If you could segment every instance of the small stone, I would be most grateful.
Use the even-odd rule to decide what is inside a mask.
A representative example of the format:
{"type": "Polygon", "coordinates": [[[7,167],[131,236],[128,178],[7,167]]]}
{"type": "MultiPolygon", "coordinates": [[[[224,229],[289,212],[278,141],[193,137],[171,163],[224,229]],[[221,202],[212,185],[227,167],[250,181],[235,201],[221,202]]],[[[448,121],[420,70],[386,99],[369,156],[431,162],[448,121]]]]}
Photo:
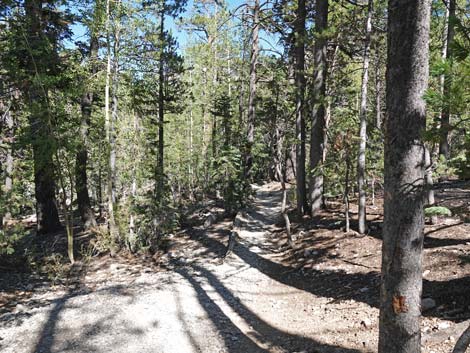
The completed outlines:
{"type": "Polygon", "coordinates": [[[423,277],[426,277],[429,273],[430,275],[430,270],[425,270],[423,273],[423,277]]]}
{"type": "Polygon", "coordinates": [[[360,289],[359,288],[359,292],[363,293],[368,291],[370,289],[368,287],[364,287],[360,289]]]}
{"type": "Polygon", "coordinates": [[[442,322],[438,324],[438,328],[439,330],[443,330],[449,328],[450,326],[448,322],[442,322]]]}
{"type": "Polygon", "coordinates": [[[210,212],[206,219],[204,223],[204,228],[208,228],[216,222],[216,217],[211,213],[210,212]]]}
{"type": "Polygon", "coordinates": [[[24,305],[20,304],[19,303],[16,307],[15,311],[18,313],[24,312],[28,310],[27,309],[24,305]]]}
{"type": "Polygon", "coordinates": [[[421,302],[421,306],[422,312],[432,309],[435,307],[436,307],[436,303],[434,299],[430,298],[423,298],[421,302]]]}

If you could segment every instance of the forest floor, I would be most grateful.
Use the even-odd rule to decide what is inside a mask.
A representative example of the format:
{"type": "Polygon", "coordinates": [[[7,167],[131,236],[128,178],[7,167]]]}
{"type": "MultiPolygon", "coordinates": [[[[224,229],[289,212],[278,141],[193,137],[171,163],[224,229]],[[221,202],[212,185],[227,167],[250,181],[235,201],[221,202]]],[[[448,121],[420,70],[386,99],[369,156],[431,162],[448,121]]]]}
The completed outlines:
{"type": "MultiPolygon", "coordinates": [[[[288,247],[280,215],[281,191],[278,183],[255,186],[256,195],[251,206],[238,215],[240,225],[239,238],[230,255],[223,260],[233,220],[225,219],[206,227],[196,221],[171,238],[168,251],[163,256],[138,258],[124,256],[95,258],[86,265],[79,264],[72,269],[68,281],[54,285],[40,277],[8,271],[0,272],[0,349],[3,353],[96,352],[188,353],[315,352],[375,352],[377,347],[382,209],[379,198],[375,206],[369,206],[370,233],[363,237],[343,231],[344,221],[340,203],[329,202],[327,209],[314,219],[293,223],[297,251],[288,247]]],[[[439,185],[436,195],[439,204],[445,205],[453,211],[454,217],[439,218],[437,225],[426,225],[424,287],[423,295],[429,307],[422,313],[423,353],[449,352],[460,334],[470,323],[470,193],[468,186],[457,182],[439,185]]]]}

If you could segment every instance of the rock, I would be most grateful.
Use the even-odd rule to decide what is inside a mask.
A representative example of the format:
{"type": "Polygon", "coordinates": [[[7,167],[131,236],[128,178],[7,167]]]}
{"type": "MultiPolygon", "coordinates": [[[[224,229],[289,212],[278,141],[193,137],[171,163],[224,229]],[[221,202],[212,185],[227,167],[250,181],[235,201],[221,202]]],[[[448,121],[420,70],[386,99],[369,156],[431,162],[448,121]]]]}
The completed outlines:
{"type": "Polygon", "coordinates": [[[434,299],[430,298],[423,298],[421,302],[421,308],[422,312],[432,309],[436,307],[436,303],[434,299]]]}
{"type": "Polygon", "coordinates": [[[442,330],[446,329],[450,327],[450,324],[447,322],[440,322],[438,325],[438,329],[441,330],[442,330]]]}
{"type": "Polygon", "coordinates": [[[430,270],[425,270],[423,273],[423,278],[427,276],[429,273],[430,275],[430,270]]]}
{"type": "Polygon", "coordinates": [[[16,307],[15,311],[18,313],[25,312],[27,311],[27,308],[23,305],[22,304],[18,304],[16,307]]]}
{"type": "Polygon", "coordinates": [[[207,228],[214,224],[216,221],[216,217],[211,213],[210,212],[206,219],[204,223],[204,228],[207,228]]]}
{"type": "Polygon", "coordinates": [[[370,289],[366,287],[362,287],[364,288],[359,289],[359,292],[363,293],[369,290],[370,289]]]}

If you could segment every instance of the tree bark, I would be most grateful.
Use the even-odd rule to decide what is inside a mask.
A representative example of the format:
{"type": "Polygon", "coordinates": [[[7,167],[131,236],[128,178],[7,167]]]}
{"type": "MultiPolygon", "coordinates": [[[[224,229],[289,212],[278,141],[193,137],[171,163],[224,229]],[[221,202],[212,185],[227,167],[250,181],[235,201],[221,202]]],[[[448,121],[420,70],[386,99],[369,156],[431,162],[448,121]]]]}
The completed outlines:
{"type": "Polygon", "coordinates": [[[108,210],[108,228],[112,238],[117,239],[119,235],[115,217],[115,201],[116,203],[115,188],[116,166],[115,123],[117,119],[117,109],[118,99],[117,101],[118,73],[119,68],[117,55],[119,48],[119,30],[117,27],[114,34],[113,57],[111,61],[111,45],[110,0],[106,1],[106,10],[107,22],[106,26],[107,30],[107,68],[105,94],[105,109],[106,131],[108,146],[108,165],[107,188],[108,210]],[[110,114],[110,88],[111,90],[112,99],[111,116],[110,114]]]}
{"type": "Polygon", "coordinates": [[[305,123],[305,119],[304,115],[305,109],[304,105],[306,81],[305,78],[305,50],[306,30],[305,26],[306,16],[306,11],[305,0],[298,0],[298,2],[295,25],[295,73],[296,95],[296,169],[297,167],[296,176],[297,211],[301,217],[307,212],[308,206],[306,188],[305,162],[306,158],[305,142],[306,138],[305,123]]]}
{"type": "Polygon", "coordinates": [[[327,40],[324,33],[327,28],[328,22],[328,0],[316,0],[315,30],[314,61],[314,67],[313,96],[312,103],[313,107],[312,114],[310,151],[310,173],[309,190],[310,212],[313,217],[322,206],[323,190],[323,173],[322,166],[324,143],[325,115],[325,106],[324,102],[326,85],[327,67],[327,40]]]}
{"type": "MultiPolygon", "coordinates": [[[[89,86],[81,99],[81,109],[82,117],[80,129],[80,139],[78,149],[76,156],[75,175],[76,173],[76,188],[78,209],[85,229],[96,226],[96,222],[94,212],[91,205],[88,188],[87,168],[88,162],[88,135],[94,96],[92,90],[89,86]]],[[[97,33],[91,29],[90,48],[91,73],[94,77],[97,71],[96,64],[98,52],[98,40],[97,33]]]]}
{"type": "Polygon", "coordinates": [[[158,85],[159,86],[158,97],[158,148],[156,172],[156,200],[157,204],[160,204],[162,200],[164,184],[164,51],[165,45],[164,43],[165,39],[164,28],[165,6],[165,2],[163,2],[162,9],[160,15],[160,31],[159,36],[161,48],[160,57],[159,68],[158,70],[159,74],[158,85]]]}
{"type": "MultiPolygon", "coordinates": [[[[452,84],[452,75],[450,72],[448,75],[444,75],[443,80],[443,91],[444,103],[441,115],[440,137],[439,150],[439,154],[447,160],[450,156],[449,134],[450,128],[450,92],[452,84]]],[[[455,0],[449,0],[445,1],[447,8],[447,34],[444,45],[445,51],[445,55],[442,59],[452,60],[452,49],[455,33],[454,21],[456,9],[456,4],[455,0]]]]}
{"type": "Polygon", "coordinates": [[[375,103],[376,117],[375,119],[376,127],[379,131],[382,130],[382,104],[381,100],[382,100],[381,92],[382,84],[380,54],[379,55],[380,49],[377,45],[376,49],[377,53],[376,52],[375,75],[375,103]]]}
{"type": "Polygon", "coordinates": [[[428,77],[429,52],[430,0],[390,0],[388,4],[388,29],[387,92],[386,101],[388,116],[386,122],[384,190],[384,218],[382,260],[382,278],[380,306],[379,341],[379,353],[416,353],[421,351],[420,315],[421,311],[423,235],[424,220],[423,207],[425,196],[425,146],[421,138],[426,126],[426,112],[423,96],[427,87],[428,77]]]}
{"type": "Polygon", "coordinates": [[[357,176],[359,197],[358,204],[358,231],[360,234],[364,234],[366,230],[366,193],[365,189],[366,171],[366,155],[367,133],[367,98],[369,74],[370,48],[371,42],[372,20],[373,0],[369,0],[365,30],[366,35],[365,40],[363,59],[363,67],[361,91],[361,101],[359,118],[360,120],[359,139],[360,137],[357,165],[357,176]]]}
{"type": "MultiPolygon", "coordinates": [[[[7,107],[2,102],[2,108],[0,112],[3,115],[4,121],[1,122],[5,124],[6,131],[5,129],[4,134],[7,144],[4,173],[5,175],[4,186],[2,192],[2,197],[6,202],[8,207],[8,200],[10,199],[13,186],[13,169],[14,165],[13,154],[14,123],[13,118],[11,111],[11,104],[7,107]]],[[[7,207],[5,213],[0,213],[0,229],[2,228],[5,222],[11,218],[11,214],[7,207]]]]}
{"type": "Polygon", "coordinates": [[[249,94],[248,108],[247,125],[246,145],[245,150],[244,173],[245,179],[248,183],[252,177],[252,170],[253,160],[252,149],[254,142],[254,129],[256,117],[255,107],[256,103],[256,92],[257,70],[259,50],[259,29],[260,23],[259,17],[260,7],[259,0],[254,0],[253,13],[253,21],[252,44],[251,54],[250,71],[249,94]]]}
{"type": "Polygon", "coordinates": [[[55,60],[45,54],[45,36],[43,32],[42,15],[42,0],[25,0],[25,11],[28,22],[28,45],[31,51],[27,61],[27,69],[31,78],[27,85],[26,96],[29,101],[30,113],[29,120],[32,146],[33,150],[34,174],[37,221],[37,227],[38,233],[47,233],[56,231],[61,228],[55,194],[55,181],[53,157],[55,147],[51,130],[52,126],[50,112],[48,106],[46,87],[32,78],[47,72],[47,60],[55,60]]]}

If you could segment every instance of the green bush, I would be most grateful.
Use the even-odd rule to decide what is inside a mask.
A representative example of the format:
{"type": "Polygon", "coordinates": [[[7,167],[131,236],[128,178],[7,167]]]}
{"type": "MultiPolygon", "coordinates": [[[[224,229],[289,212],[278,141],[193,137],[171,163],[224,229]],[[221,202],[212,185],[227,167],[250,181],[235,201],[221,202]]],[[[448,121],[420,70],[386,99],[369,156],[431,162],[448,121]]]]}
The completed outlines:
{"type": "Polygon", "coordinates": [[[432,206],[425,209],[425,215],[426,217],[441,216],[452,216],[452,212],[447,208],[442,206],[432,206]]]}

